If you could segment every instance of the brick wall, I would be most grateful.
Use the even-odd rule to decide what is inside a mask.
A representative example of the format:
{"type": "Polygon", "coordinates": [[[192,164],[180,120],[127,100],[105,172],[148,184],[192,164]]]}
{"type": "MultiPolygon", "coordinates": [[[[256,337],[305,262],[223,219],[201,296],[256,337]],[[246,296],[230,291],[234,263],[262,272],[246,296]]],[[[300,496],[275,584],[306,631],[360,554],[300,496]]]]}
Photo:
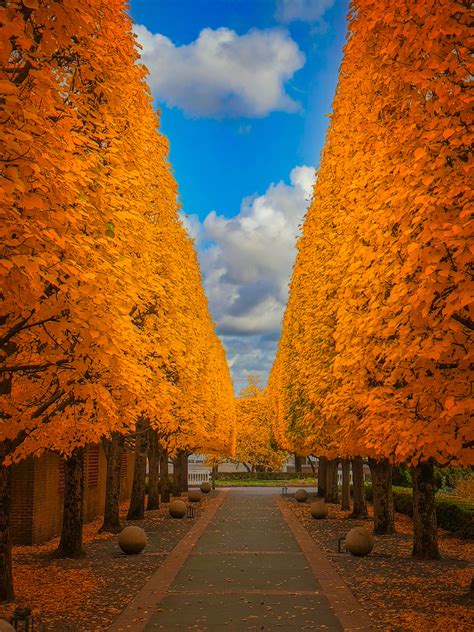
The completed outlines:
{"type": "Polygon", "coordinates": [[[36,544],[42,542],[59,533],[61,528],[62,514],[63,509],[62,505],[63,493],[58,491],[59,485],[59,466],[61,459],[60,455],[50,452],[46,452],[39,458],[35,459],[31,458],[34,470],[34,495],[32,540],[23,544],[36,544]]]}
{"type": "MultiPolygon", "coordinates": [[[[38,458],[30,457],[21,463],[12,467],[12,537],[14,544],[39,544],[59,534],[61,529],[64,492],[64,486],[62,457],[52,452],[47,452],[38,458]]],[[[106,458],[101,446],[88,446],[85,451],[84,514],[85,521],[89,521],[103,513],[105,501],[106,471],[106,458]]],[[[128,451],[122,468],[121,487],[121,500],[129,500],[133,477],[134,454],[128,451]]]]}
{"type": "Polygon", "coordinates": [[[12,467],[12,488],[11,531],[13,543],[28,542],[32,540],[33,522],[34,477],[34,462],[31,458],[12,467]]]}

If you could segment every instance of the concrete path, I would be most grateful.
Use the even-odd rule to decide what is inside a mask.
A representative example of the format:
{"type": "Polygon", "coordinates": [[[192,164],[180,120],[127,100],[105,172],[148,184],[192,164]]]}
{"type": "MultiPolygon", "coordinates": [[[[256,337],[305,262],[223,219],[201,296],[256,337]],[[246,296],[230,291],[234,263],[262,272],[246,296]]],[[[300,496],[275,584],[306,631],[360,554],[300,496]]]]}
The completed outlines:
{"type": "Polygon", "coordinates": [[[156,630],[182,630],[217,631],[226,629],[231,631],[318,630],[343,631],[342,627],[329,600],[322,590],[306,554],[301,548],[278,507],[274,497],[275,488],[232,489],[182,566],[159,604],[150,615],[143,629],[149,632],[156,630]]]}

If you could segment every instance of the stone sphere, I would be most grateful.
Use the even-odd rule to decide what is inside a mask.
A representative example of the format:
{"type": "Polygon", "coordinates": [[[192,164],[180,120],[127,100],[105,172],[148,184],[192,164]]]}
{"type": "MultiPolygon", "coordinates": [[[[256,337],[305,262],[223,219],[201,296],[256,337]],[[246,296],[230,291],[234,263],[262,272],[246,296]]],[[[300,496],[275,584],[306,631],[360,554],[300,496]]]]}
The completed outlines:
{"type": "Polygon", "coordinates": [[[201,501],[202,495],[201,497],[201,492],[197,490],[191,490],[188,494],[188,498],[189,502],[196,503],[201,501]]]}
{"type": "Polygon", "coordinates": [[[328,507],[324,501],[317,501],[312,503],[310,508],[311,516],[316,519],[323,519],[327,517],[328,513],[328,507]]]}
{"type": "Polygon", "coordinates": [[[7,621],[3,619],[0,619],[0,632],[15,632],[15,628],[7,621]]]}
{"type": "Polygon", "coordinates": [[[137,526],[127,526],[118,534],[118,544],[122,551],[127,554],[138,554],[144,549],[147,543],[147,539],[145,531],[141,528],[137,526]]]}
{"type": "Polygon", "coordinates": [[[363,527],[354,527],[347,535],[345,541],[346,548],[353,556],[367,556],[373,549],[375,541],[373,535],[368,530],[363,527]]]}
{"type": "Polygon", "coordinates": [[[185,517],[187,509],[185,502],[181,500],[175,500],[170,503],[169,508],[169,513],[171,517],[180,519],[185,517]]]}
{"type": "Polygon", "coordinates": [[[302,489],[298,489],[294,494],[294,498],[299,502],[305,502],[308,498],[308,493],[306,490],[302,489]]]}
{"type": "Polygon", "coordinates": [[[211,484],[208,482],[203,482],[200,486],[201,493],[202,492],[206,494],[210,492],[211,492],[212,488],[211,484]]]}

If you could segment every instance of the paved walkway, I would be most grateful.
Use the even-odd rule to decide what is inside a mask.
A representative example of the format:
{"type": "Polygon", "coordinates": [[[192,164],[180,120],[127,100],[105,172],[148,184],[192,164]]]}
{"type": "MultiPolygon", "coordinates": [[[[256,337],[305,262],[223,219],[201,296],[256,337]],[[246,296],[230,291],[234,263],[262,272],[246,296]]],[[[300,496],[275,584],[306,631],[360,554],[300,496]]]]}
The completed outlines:
{"type": "Polygon", "coordinates": [[[122,625],[112,626],[112,630],[156,631],[187,630],[211,631],[228,630],[234,631],[313,630],[339,631],[351,629],[371,629],[367,622],[357,623],[357,602],[330,566],[301,526],[295,524],[285,504],[275,496],[276,489],[231,489],[215,514],[209,517],[180,559],[170,560],[169,569],[161,567],[149,583],[148,592],[138,598],[128,617],[122,617],[122,625]]]}

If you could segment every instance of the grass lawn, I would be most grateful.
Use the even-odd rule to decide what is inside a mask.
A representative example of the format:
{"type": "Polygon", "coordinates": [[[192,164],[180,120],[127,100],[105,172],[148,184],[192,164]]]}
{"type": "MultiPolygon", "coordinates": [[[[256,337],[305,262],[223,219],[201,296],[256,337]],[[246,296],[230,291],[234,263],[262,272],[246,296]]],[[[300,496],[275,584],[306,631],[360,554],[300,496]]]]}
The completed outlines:
{"type": "Polygon", "coordinates": [[[288,487],[292,486],[299,487],[315,486],[314,478],[310,478],[306,479],[275,480],[236,480],[232,481],[216,480],[216,487],[263,487],[261,486],[270,487],[288,487]]]}

